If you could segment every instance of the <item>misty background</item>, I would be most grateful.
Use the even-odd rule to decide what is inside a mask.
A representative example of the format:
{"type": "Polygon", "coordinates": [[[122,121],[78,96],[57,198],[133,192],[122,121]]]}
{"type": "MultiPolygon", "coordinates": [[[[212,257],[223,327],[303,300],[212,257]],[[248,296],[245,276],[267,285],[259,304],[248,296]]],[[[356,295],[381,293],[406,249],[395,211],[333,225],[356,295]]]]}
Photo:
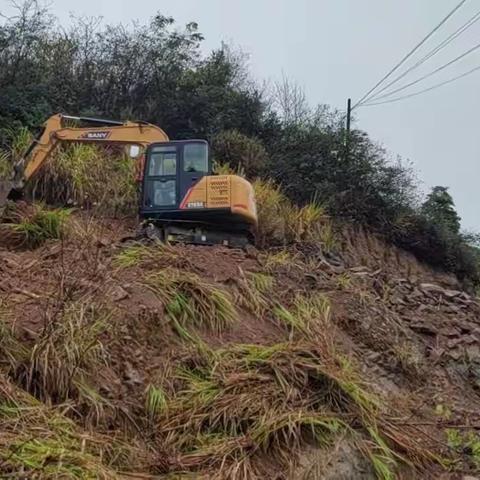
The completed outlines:
{"type": "MultiPolygon", "coordinates": [[[[355,101],[361,97],[457,4],[458,0],[405,0],[401,2],[393,0],[321,0],[298,0],[294,2],[283,0],[228,2],[221,0],[184,0],[177,2],[162,0],[85,0],[78,2],[67,0],[54,0],[49,2],[52,12],[67,26],[72,16],[103,16],[107,23],[145,21],[157,12],[174,17],[180,26],[192,20],[197,22],[205,38],[201,48],[207,53],[225,41],[248,54],[251,72],[258,81],[276,81],[284,75],[303,87],[311,104],[326,103],[343,110],[349,96],[355,101]]],[[[449,186],[465,229],[480,229],[480,219],[476,211],[480,195],[477,185],[480,174],[479,155],[480,141],[476,119],[480,104],[478,92],[479,72],[438,89],[410,99],[379,106],[358,108],[355,112],[355,127],[365,130],[388,149],[394,158],[397,154],[412,162],[425,192],[435,185],[449,186]]],[[[420,68],[409,74],[399,85],[412,81],[442,65],[474,46],[480,39],[479,22],[420,68]]],[[[443,40],[476,13],[479,4],[470,0],[438,31],[406,67],[443,40]]],[[[480,50],[438,74],[402,93],[414,92],[448,79],[480,65],[480,50]]],[[[0,11],[8,14],[11,9],[7,0],[0,0],[0,11]]]]}

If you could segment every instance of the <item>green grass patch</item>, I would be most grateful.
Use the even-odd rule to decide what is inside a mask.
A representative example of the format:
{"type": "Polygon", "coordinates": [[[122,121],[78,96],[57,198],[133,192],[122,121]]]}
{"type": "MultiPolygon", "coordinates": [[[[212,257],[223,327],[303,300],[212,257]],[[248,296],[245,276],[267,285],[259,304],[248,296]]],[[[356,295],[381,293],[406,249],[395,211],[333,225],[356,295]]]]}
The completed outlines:
{"type": "Polygon", "coordinates": [[[135,243],[126,247],[113,259],[113,265],[119,268],[125,268],[138,267],[156,269],[169,267],[184,268],[190,266],[190,262],[182,253],[179,249],[165,243],[157,242],[152,245],[147,245],[140,243],[135,243]]]}
{"type": "Polygon", "coordinates": [[[216,332],[222,332],[233,324],[237,318],[237,313],[231,298],[228,292],[202,279],[195,274],[171,268],[165,268],[159,272],[146,277],[145,283],[160,299],[164,303],[166,312],[179,332],[188,337],[190,327],[203,328],[216,332]]]}
{"type": "Polygon", "coordinates": [[[50,209],[40,204],[28,205],[24,204],[18,205],[9,205],[5,213],[6,223],[2,226],[10,231],[12,238],[12,243],[29,248],[34,248],[39,246],[48,240],[57,239],[61,239],[66,231],[67,222],[73,210],[68,209],[50,209]]]}
{"type": "Polygon", "coordinates": [[[294,299],[290,308],[288,309],[280,304],[276,304],[273,309],[273,313],[275,318],[289,329],[291,340],[296,333],[306,335],[311,335],[314,329],[323,328],[333,328],[330,324],[330,304],[327,298],[320,294],[316,294],[308,296],[297,294],[294,299]]]}

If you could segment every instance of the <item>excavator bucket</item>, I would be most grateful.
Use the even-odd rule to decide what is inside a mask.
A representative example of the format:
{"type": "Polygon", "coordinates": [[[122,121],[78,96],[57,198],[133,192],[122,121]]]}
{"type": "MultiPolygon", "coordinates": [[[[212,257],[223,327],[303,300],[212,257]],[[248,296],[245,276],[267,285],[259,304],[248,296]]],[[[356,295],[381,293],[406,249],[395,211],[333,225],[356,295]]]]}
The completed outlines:
{"type": "Polygon", "coordinates": [[[13,187],[13,182],[9,180],[0,180],[0,213],[1,211],[5,205],[8,197],[13,187]]]}

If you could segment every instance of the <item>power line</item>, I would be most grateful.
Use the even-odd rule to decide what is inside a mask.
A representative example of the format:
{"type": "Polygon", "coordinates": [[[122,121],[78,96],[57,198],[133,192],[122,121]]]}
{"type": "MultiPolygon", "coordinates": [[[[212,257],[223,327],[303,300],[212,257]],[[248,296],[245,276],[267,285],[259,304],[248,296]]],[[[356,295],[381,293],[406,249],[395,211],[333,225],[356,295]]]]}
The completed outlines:
{"type": "Polygon", "coordinates": [[[480,43],[479,43],[454,59],[447,63],[441,66],[429,73],[424,75],[421,77],[403,86],[379,96],[371,99],[378,100],[389,97],[394,94],[404,90],[426,79],[441,71],[464,58],[480,48],[480,43]]]}
{"type": "Polygon", "coordinates": [[[480,11],[479,11],[436,47],[430,51],[423,57],[419,60],[412,66],[381,89],[368,100],[373,100],[377,99],[380,94],[396,83],[403,78],[409,73],[417,68],[431,58],[440,51],[447,46],[472,26],[480,20],[480,11]]]}
{"type": "Polygon", "coordinates": [[[423,90],[406,95],[383,101],[370,103],[365,103],[360,106],[364,107],[373,106],[391,103],[406,99],[417,96],[424,93],[428,92],[454,82],[455,81],[465,77],[479,70],[480,70],[480,66],[478,66],[460,75],[454,77],[446,81],[437,84],[423,90]]]}
{"type": "Polygon", "coordinates": [[[424,38],[408,53],[376,84],[352,107],[352,111],[353,110],[368,98],[373,91],[375,90],[388,78],[402,65],[433,35],[453,16],[458,9],[460,9],[467,0],[461,0],[453,10],[424,38]]]}

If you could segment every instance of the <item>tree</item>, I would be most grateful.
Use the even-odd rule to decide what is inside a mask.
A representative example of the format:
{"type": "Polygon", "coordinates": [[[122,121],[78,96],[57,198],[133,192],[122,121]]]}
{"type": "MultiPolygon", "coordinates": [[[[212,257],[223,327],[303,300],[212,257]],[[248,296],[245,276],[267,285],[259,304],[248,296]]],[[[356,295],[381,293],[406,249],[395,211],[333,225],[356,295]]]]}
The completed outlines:
{"type": "Polygon", "coordinates": [[[36,0],[27,0],[22,4],[13,4],[18,12],[10,17],[0,17],[0,144],[7,146],[2,130],[24,126],[30,129],[39,125],[51,114],[61,112],[79,115],[126,119],[139,119],[159,125],[173,138],[206,138],[223,130],[234,129],[250,136],[256,136],[263,131],[263,118],[266,107],[262,92],[246,74],[244,59],[224,45],[205,59],[199,48],[203,39],[196,23],[192,22],[179,29],[172,18],[157,14],[146,24],[134,23],[130,25],[104,25],[100,18],[76,18],[69,29],[62,28],[46,8],[41,8],[36,0]]]}
{"type": "Polygon", "coordinates": [[[457,235],[460,233],[460,218],[457,214],[452,196],[448,193],[448,187],[439,186],[435,186],[422,206],[422,211],[426,217],[433,224],[445,228],[450,232],[457,235]]]}

